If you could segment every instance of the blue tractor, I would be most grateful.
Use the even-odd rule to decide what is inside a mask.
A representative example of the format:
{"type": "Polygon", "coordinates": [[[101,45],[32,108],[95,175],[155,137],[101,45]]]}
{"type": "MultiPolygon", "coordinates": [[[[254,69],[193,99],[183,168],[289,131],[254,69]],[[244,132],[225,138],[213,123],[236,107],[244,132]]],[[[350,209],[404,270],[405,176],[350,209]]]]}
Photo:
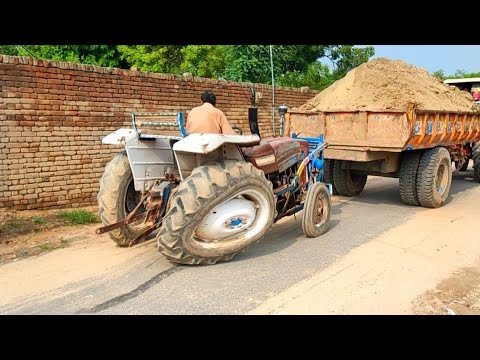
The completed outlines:
{"type": "Polygon", "coordinates": [[[102,139],[105,144],[123,144],[126,151],[118,154],[108,163],[103,174],[98,195],[99,214],[104,226],[97,230],[98,234],[109,232],[110,237],[120,246],[130,246],[143,240],[158,228],[156,236],[159,251],[173,262],[192,265],[209,264],[229,260],[263,237],[275,222],[303,210],[302,227],[306,237],[318,237],[325,233],[329,225],[331,210],[331,187],[323,183],[324,153],[325,146],[322,135],[318,138],[283,137],[286,107],[280,107],[280,136],[261,138],[258,123],[254,89],[250,86],[251,96],[249,119],[250,135],[186,134],[182,113],[132,114],[133,128],[118,130],[102,139]],[[162,129],[174,125],[179,131],[178,136],[154,134],[144,129],[162,129]],[[173,118],[171,123],[163,120],[169,117],[173,118]]]}

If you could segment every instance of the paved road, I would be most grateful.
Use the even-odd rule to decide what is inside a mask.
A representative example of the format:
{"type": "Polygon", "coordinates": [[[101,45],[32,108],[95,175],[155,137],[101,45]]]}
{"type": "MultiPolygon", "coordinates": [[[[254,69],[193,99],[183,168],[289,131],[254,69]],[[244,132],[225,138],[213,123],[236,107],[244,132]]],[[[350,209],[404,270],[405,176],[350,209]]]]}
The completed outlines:
{"type": "MultiPolygon", "coordinates": [[[[81,242],[75,247],[55,251],[49,254],[0,266],[0,313],[9,314],[244,314],[297,283],[314,275],[359,246],[404,223],[418,213],[432,210],[406,206],[401,203],[398,194],[398,179],[374,178],[370,179],[363,193],[355,198],[334,197],[330,231],[322,237],[310,239],[304,237],[301,230],[301,217],[284,219],[260,242],[230,262],[204,267],[189,267],[172,265],[156,251],[154,241],[132,249],[117,249],[106,237],[94,244],[81,242]],[[35,281],[37,285],[34,291],[29,288],[35,281]],[[78,250],[78,256],[71,256],[78,250]],[[75,275],[84,271],[82,276],[75,275]]],[[[449,202],[467,196],[479,186],[471,180],[471,171],[454,179],[449,202]]]]}

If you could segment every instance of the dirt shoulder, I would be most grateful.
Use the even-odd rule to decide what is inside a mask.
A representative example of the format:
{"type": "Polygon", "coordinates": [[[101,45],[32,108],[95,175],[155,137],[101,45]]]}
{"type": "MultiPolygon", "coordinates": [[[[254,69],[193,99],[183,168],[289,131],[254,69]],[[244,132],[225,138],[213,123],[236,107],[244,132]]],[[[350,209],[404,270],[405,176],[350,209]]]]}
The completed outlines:
{"type": "Polygon", "coordinates": [[[436,315],[440,314],[461,315],[480,315],[480,259],[475,266],[463,268],[453,273],[453,275],[439,283],[435,289],[428,291],[417,298],[413,303],[412,311],[416,314],[423,314],[436,315]]]}
{"type": "Polygon", "coordinates": [[[94,207],[80,209],[48,210],[16,211],[12,210],[0,209],[0,264],[7,262],[19,260],[18,259],[47,252],[55,249],[67,247],[75,238],[70,234],[95,226],[100,226],[96,215],[97,209],[94,207]]]}

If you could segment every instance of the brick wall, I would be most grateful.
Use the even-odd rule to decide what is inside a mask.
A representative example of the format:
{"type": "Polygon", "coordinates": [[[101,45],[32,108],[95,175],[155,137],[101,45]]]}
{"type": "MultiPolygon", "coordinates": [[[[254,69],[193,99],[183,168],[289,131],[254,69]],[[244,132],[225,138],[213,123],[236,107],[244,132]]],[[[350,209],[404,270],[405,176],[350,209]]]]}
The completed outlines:
{"type": "MultiPolygon", "coordinates": [[[[217,107],[224,111],[230,123],[249,133],[247,117],[249,104],[249,93],[246,84],[200,78],[184,78],[180,76],[132,71],[61,62],[45,61],[24,57],[0,56],[0,207],[19,209],[53,208],[94,205],[103,169],[112,156],[123,148],[100,144],[102,137],[122,126],[130,126],[131,112],[186,111],[199,104],[199,98],[202,90],[211,89],[217,94],[217,107]]],[[[264,96],[259,104],[259,124],[263,136],[271,135],[272,103],[272,87],[255,83],[255,90],[264,96]]],[[[307,89],[276,87],[276,104],[296,106],[315,96],[317,92],[307,89]]]]}

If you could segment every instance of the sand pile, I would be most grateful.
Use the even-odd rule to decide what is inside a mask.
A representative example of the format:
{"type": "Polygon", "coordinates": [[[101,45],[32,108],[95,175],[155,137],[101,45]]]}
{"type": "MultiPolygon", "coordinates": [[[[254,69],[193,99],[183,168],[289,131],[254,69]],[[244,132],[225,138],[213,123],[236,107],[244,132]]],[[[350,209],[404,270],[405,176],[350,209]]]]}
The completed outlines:
{"type": "Polygon", "coordinates": [[[352,70],[343,78],[337,81],[301,107],[300,110],[318,110],[322,111],[341,110],[367,110],[406,109],[409,102],[416,103],[417,109],[434,110],[463,111],[471,111],[475,109],[473,98],[470,94],[455,87],[447,85],[424,70],[401,61],[378,58],[363,64],[352,70]]]}

